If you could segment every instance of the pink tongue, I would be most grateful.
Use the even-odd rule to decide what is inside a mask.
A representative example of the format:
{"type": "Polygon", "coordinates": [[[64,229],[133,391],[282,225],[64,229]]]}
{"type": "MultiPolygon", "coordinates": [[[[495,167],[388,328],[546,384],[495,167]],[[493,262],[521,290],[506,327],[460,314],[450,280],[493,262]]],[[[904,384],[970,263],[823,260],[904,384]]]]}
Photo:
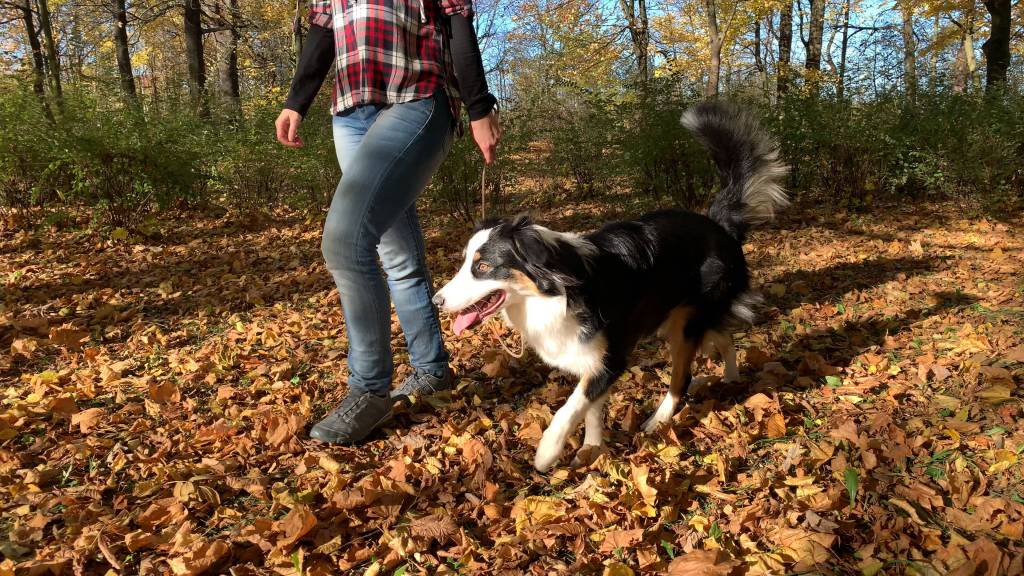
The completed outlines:
{"type": "Polygon", "coordinates": [[[480,312],[475,309],[473,309],[461,312],[455,317],[452,323],[452,329],[455,335],[459,335],[468,328],[480,321],[480,312]]]}

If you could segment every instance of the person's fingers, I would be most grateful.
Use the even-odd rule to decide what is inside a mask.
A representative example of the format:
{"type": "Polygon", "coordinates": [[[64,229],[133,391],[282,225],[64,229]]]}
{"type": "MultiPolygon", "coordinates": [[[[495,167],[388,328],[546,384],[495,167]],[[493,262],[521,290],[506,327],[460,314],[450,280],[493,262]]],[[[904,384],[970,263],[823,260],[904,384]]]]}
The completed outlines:
{"type": "Polygon", "coordinates": [[[298,143],[297,132],[299,125],[299,123],[294,117],[287,118],[289,122],[288,133],[288,140],[294,145],[298,143]]]}
{"type": "Polygon", "coordinates": [[[287,131],[285,127],[285,117],[282,116],[277,119],[275,123],[277,140],[284,145],[288,145],[287,136],[287,131]]]}

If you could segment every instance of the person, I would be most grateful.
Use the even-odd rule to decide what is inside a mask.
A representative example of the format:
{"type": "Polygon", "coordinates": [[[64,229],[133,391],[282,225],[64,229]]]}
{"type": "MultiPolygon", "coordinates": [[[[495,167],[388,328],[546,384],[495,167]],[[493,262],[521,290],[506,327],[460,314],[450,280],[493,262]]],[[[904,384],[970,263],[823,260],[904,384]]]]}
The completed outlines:
{"type": "Polygon", "coordinates": [[[335,149],[342,172],[325,221],[321,245],[326,265],[338,288],[348,333],[348,393],[339,405],[311,428],[310,437],[324,442],[342,444],[358,443],[391,417],[394,402],[451,388],[454,378],[442,337],[437,310],[432,303],[433,285],[426,266],[424,242],[415,202],[449,151],[453,137],[462,131],[461,106],[467,108],[472,134],[487,163],[493,163],[501,133],[495,97],[489,92],[473,23],[472,0],[313,0],[309,20],[310,26],[285,105],[276,122],[276,135],[281,145],[303,147],[298,128],[336,59],[331,111],[335,149]],[[405,337],[413,373],[394,391],[389,393],[394,369],[391,347],[389,292],[405,337]]]}

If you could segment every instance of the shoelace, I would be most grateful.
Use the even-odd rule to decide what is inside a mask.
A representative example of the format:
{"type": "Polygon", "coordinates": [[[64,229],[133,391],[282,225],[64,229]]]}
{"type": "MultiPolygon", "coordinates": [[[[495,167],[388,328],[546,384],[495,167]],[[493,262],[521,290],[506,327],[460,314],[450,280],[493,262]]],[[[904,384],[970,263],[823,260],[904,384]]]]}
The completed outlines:
{"type": "Polygon", "coordinates": [[[337,415],[340,417],[345,416],[352,411],[363,402],[365,394],[361,394],[354,398],[352,394],[349,394],[343,401],[341,405],[339,406],[337,415]]]}

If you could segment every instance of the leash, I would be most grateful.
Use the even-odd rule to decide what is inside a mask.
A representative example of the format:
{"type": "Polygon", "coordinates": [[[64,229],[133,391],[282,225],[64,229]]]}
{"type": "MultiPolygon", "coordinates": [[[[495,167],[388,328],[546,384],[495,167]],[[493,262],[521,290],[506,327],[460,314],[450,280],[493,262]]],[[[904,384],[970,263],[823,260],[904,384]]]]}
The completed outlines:
{"type": "MultiPolygon", "coordinates": [[[[525,340],[520,337],[518,351],[514,351],[505,341],[500,332],[496,317],[492,317],[488,322],[491,328],[492,334],[499,343],[506,353],[514,358],[519,359],[524,356],[526,349],[525,340]]],[[[486,205],[486,179],[487,165],[484,164],[481,174],[481,220],[485,220],[487,216],[486,205]]]]}
{"type": "Polygon", "coordinates": [[[482,168],[481,179],[481,221],[486,220],[486,175],[487,167],[486,162],[482,168]]]}
{"type": "Polygon", "coordinates": [[[518,352],[512,350],[505,342],[501,334],[500,334],[498,325],[499,323],[496,319],[492,317],[489,322],[493,335],[498,341],[507,354],[508,354],[514,358],[519,359],[524,356],[526,349],[525,341],[521,337],[518,352]]]}

